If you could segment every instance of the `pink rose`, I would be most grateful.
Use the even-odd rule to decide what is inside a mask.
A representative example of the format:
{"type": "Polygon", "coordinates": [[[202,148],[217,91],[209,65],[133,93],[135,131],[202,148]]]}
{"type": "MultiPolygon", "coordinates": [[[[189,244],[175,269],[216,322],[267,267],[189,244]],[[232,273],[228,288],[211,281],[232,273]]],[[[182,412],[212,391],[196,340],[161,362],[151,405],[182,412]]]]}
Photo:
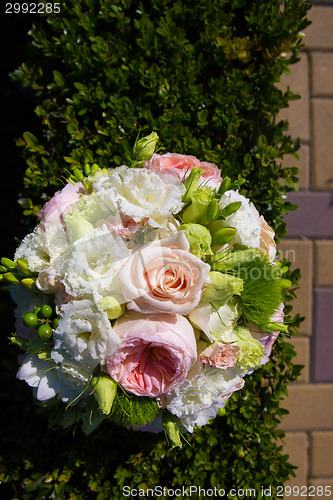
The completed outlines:
{"type": "Polygon", "coordinates": [[[130,312],[119,319],[114,327],[114,331],[118,334],[122,341],[116,352],[107,361],[105,367],[110,376],[126,390],[139,396],[155,397],[171,391],[174,387],[184,380],[189,370],[197,357],[196,343],[193,328],[184,316],[163,314],[158,316],[154,315],[144,315],[134,312],[130,312]]]}
{"type": "Polygon", "coordinates": [[[269,259],[270,261],[274,261],[276,254],[276,244],[274,239],[275,233],[272,228],[268,225],[263,216],[260,216],[259,221],[261,225],[260,244],[260,248],[261,252],[265,254],[269,259]]]}
{"type": "Polygon", "coordinates": [[[211,366],[222,369],[224,369],[235,366],[237,362],[237,357],[240,351],[240,347],[229,344],[224,344],[220,342],[215,342],[200,353],[200,358],[203,363],[207,363],[211,366]]]}
{"type": "Polygon", "coordinates": [[[44,229],[46,225],[53,225],[62,224],[66,215],[78,201],[80,194],[85,193],[84,187],[80,181],[74,185],[69,183],[60,191],[55,194],[44,206],[37,214],[41,222],[40,224],[44,229]]]}
{"type": "Polygon", "coordinates": [[[209,186],[215,189],[219,186],[222,180],[220,171],[216,165],[208,162],[200,162],[197,158],[193,156],[174,153],[167,153],[163,155],[154,154],[150,160],[145,163],[145,167],[151,169],[157,174],[166,173],[178,178],[180,180],[186,179],[194,167],[200,168],[204,171],[201,177],[201,183],[209,186]]]}
{"type": "Polygon", "coordinates": [[[178,314],[188,314],[200,301],[203,291],[204,285],[211,282],[209,276],[210,266],[189,252],[189,244],[184,232],[180,231],[172,237],[151,242],[130,256],[119,272],[118,277],[121,284],[124,297],[128,308],[143,313],[155,314],[159,313],[178,314]]]}

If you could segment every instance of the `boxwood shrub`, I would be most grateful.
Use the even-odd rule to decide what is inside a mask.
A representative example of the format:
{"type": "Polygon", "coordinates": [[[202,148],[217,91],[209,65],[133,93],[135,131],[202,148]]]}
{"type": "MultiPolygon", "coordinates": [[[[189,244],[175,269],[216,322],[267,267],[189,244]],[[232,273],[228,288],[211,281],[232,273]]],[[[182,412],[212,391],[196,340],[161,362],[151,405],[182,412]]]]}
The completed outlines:
{"type": "MultiPolygon", "coordinates": [[[[29,56],[11,76],[16,83],[34,90],[38,104],[35,111],[41,123],[41,133],[38,137],[27,130],[18,141],[27,165],[20,203],[32,228],[36,222],[35,214],[44,202],[72,176],[84,173],[86,163],[110,168],[127,162],[136,136],[156,131],[160,138],[160,152],[181,152],[217,164],[225,176],[244,179],[242,193],[250,197],[280,238],[285,234],[284,214],[293,207],[286,199],[287,192],[297,188],[297,167],[282,167],[284,155],[296,155],[300,144],[288,135],[288,123],[279,119],[279,111],[297,97],[290,88],[283,92],[278,83],[291,64],[297,63],[310,4],[303,0],[111,0],[60,0],[61,12],[39,17],[30,32],[29,56]]],[[[294,468],[283,451],[283,432],[277,428],[284,414],[283,403],[288,384],[296,380],[302,367],[293,365],[294,350],[292,344],[283,337],[275,344],[272,360],[249,377],[244,388],[228,400],[225,413],[187,437],[189,443],[181,449],[170,449],[163,434],[134,433],[105,424],[87,438],[77,429],[64,433],[57,429],[48,430],[47,415],[36,413],[29,386],[15,381],[16,360],[14,354],[5,361],[11,375],[6,377],[5,392],[7,398],[4,441],[7,446],[0,459],[3,498],[22,499],[93,499],[102,500],[141,496],[147,488],[165,487],[164,497],[177,498],[171,489],[185,488],[178,498],[186,498],[186,486],[225,490],[225,498],[242,498],[242,492],[233,497],[231,490],[255,489],[246,498],[275,498],[276,488],[286,482],[294,468]]],[[[295,295],[300,271],[292,271],[287,276],[293,284],[286,297],[286,311],[291,334],[296,334],[301,318],[292,314],[290,302],[295,295]]],[[[204,492],[192,490],[192,498],[204,498],[204,492]]],[[[155,489],[155,497],[160,496],[161,489],[155,489]]]]}

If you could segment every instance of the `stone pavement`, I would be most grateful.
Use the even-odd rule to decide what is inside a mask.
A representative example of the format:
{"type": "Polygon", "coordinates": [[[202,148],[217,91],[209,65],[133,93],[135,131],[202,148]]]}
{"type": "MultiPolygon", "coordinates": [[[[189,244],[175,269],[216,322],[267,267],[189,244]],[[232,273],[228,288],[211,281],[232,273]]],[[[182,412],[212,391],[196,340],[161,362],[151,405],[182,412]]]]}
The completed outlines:
{"type": "MultiPolygon", "coordinates": [[[[289,395],[282,406],[290,411],[281,426],[286,432],[285,451],[290,457],[290,462],[297,466],[296,476],[288,484],[292,486],[306,486],[304,498],[330,498],[317,486],[330,486],[333,500],[333,147],[333,1],[325,0],[314,4],[308,16],[312,23],[305,31],[305,47],[300,60],[282,80],[281,86],[290,85],[291,90],[301,95],[301,100],[291,102],[290,107],[281,113],[281,118],[288,118],[290,134],[294,138],[301,137],[300,161],[286,158],[285,166],[295,165],[300,168],[299,192],[291,194],[288,198],[299,206],[298,211],[290,212],[286,218],[287,226],[287,236],[279,246],[282,254],[292,256],[293,266],[301,269],[302,275],[297,299],[294,303],[294,311],[306,316],[297,338],[293,340],[297,354],[296,361],[306,366],[298,383],[289,387],[289,395]]],[[[300,498],[301,494],[290,496],[284,498],[300,498]]]]}

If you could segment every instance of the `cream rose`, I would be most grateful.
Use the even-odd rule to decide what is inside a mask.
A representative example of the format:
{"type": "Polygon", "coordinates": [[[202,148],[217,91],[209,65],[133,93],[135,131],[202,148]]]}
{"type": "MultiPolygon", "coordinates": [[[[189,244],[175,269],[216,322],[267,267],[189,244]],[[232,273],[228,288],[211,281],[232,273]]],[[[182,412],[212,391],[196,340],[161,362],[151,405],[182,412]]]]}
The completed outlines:
{"type": "Polygon", "coordinates": [[[122,341],[118,349],[106,362],[105,369],[114,380],[120,384],[123,388],[136,395],[154,397],[169,392],[183,381],[197,357],[196,341],[192,326],[183,316],[162,314],[158,315],[143,315],[132,311],[119,319],[113,329],[122,341]]]}
{"type": "Polygon", "coordinates": [[[143,313],[156,314],[160,313],[179,314],[188,314],[200,301],[204,286],[211,281],[209,277],[210,266],[189,252],[189,244],[184,233],[181,231],[172,237],[152,242],[148,244],[128,258],[119,272],[118,276],[128,308],[143,313]]]}

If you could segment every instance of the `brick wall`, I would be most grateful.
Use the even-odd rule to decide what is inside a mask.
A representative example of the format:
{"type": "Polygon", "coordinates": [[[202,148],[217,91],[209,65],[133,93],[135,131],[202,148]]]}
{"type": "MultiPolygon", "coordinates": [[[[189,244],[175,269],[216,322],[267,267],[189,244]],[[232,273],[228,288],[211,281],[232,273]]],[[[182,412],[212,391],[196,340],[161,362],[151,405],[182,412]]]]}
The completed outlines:
{"type": "MultiPolygon", "coordinates": [[[[297,353],[296,361],[306,366],[298,383],[289,387],[289,395],[284,405],[290,412],[283,421],[282,428],[286,431],[285,450],[293,464],[297,466],[296,477],[289,482],[290,486],[331,486],[333,499],[333,147],[333,1],[313,5],[309,15],[312,25],[306,29],[305,47],[300,60],[283,79],[282,86],[290,85],[291,89],[302,96],[301,101],[293,101],[287,110],[283,110],[282,117],[289,119],[291,136],[301,138],[300,161],[287,157],[285,165],[296,165],[300,168],[299,192],[290,194],[289,199],[298,205],[300,209],[287,215],[287,237],[280,245],[280,251],[285,256],[287,252],[295,267],[300,267],[302,275],[298,297],[294,304],[296,311],[307,317],[301,326],[299,336],[293,340],[297,353]]],[[[306,490],[310,498],[322,498],[321,490],[306,490]]],[[[300,498],[299,494],[290,498],[300,498]]]]}

